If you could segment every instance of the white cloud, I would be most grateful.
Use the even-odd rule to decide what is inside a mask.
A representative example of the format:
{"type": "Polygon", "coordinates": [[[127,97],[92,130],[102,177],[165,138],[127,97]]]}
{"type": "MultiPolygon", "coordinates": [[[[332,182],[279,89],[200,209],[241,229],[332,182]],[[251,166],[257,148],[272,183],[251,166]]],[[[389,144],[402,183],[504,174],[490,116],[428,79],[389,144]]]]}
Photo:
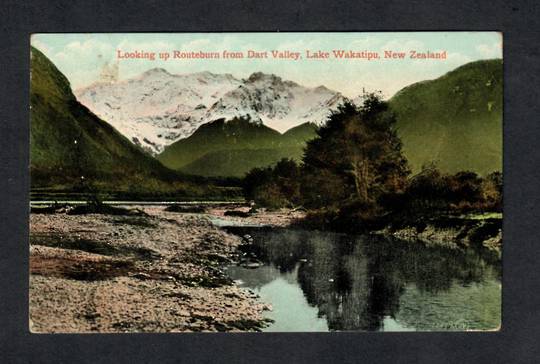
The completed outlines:
{"type": "Polygon", "coordinates": [[[127,40],[123,39],[118,45],[115,50],[119,50],[123,52],[143,51],[146,52],[163,52],[170,51],[175,48],[173,44],[165,41],[143,42],[139,42],[132,40],[127,40]]]}
{"type": "Polygon", "coordinates": [[[469,56],[456,52],[450,52],[452,53],[448,53],[447,58],[448,58],[448,62],[453,65],[461,65],[473,61],[473,59],[469,56]]]}
{"type": "Polygon", "coordinates": [[[52,49],[46,44],[40,40],[38,39],[36,35],[32,35],[31,38],[31,45],[39,50],[43,53],[48,57],[53,53],[52,49]]]}
{"type": "Polygon", "coordinates": [[[375,46],[377,42],[375,39],[367,37],[364,37],[356,39],[349,44],[350,47],[354,49],[355,48],[361,49],[363,48],[375,46]]]}
{"type": "Polygon", "coordinates": [[[415,40],[409,40],[405,41],[397,40],[393,40],[386,43],[379,48],[383,51],[387,50],[396,51],[408,51],[412,50],[421,51],[426,50],[423,42],[415,40]]]}
{"type": "Polygon", "coordinates": [[[62,61],[72,61],[77,60],[77,62],[82,62],[83,66],[88,61],[94,61],[99,58],[103,58],[107,59],[112,53],[114,50],[110,44],[94,39],[89,39],[85,41],[74,41],[69,43],[60,51],[56,53],[55,58],[62,61]]]}
{"type": "Polygon", "coordinates": [[[501,42],[497,42],[490,44],[480,44],[476,46],[476,50],[482,57],[487,58],[501,58],[502,56],[502,40],[501,42]]]}

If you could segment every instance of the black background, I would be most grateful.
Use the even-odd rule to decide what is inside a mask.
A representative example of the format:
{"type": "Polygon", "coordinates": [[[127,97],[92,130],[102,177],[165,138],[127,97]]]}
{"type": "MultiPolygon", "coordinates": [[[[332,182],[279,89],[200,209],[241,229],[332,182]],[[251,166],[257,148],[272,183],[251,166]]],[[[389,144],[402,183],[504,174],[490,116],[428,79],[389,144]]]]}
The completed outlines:
{"type": "Polygon", "coordinates": [[[237,363],[268,362],[293,363],[301,362],[478,363],[540,363],[539,269],[539,214],[540,158],[538,143],[540,138],[539,95],[539,4],[535,1],[367,1],[257,1],[251,0],[199,1],[15,1],[9,0],[0,3],[2,38],[0,53],[0,318],[0,361],[4,363],[188,362],[237,363]],[[502,30],[504,37],[504,184],[503,323],[501,332],[437,333],[376,333],[234,334],[228,333],[172,334],[91,334],[71,335],[30,334],[28,330],[28,264],[29,118],[28,111],[29,79],[29,34],[36,32],[90,32],[247,31],[344,31],[453,30],[502,30]]]}

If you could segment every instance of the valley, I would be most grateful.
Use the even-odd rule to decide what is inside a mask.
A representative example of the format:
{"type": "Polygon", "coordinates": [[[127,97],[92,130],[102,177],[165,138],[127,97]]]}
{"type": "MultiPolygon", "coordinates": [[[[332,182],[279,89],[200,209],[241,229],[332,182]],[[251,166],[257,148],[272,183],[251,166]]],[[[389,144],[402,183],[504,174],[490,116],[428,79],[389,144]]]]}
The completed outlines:
{"type": "MultiPolygon", "coordinates": [[[[407,86],[385,101],[374,91],[351,99],[325,86],[307,87],[272,73],[252,72],[245,80],[228,73],[203,72],[172,74],[162,68],[151,68],[133,78],[95,83],[73,92],[68,80],[40,50],[32,48],[30,151],[30,330],[35,333],[146,332],[326,331],[492,330],[500,328],[502,219],[502,60],[486,60],[468,63],[440,77],[407,86]]],[[[375,59],[371,52],[335,50],[335,58],[375,59]]],[[[252,56],[300,59],[300,53],[272,51],[252,56]]],[[[319,52],[307,55],[324,59],[330,55],[319,52]]]]}

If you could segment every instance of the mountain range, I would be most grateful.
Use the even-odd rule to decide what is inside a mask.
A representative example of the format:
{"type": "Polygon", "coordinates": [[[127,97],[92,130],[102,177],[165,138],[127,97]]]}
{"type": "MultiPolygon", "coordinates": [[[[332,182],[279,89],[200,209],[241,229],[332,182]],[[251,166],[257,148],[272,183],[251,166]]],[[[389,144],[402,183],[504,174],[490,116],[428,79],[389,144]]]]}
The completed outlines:
{"type": "Polygon", "coordinates": [[[101,82],[76,91],[77,99],[101,118],[107,121],[133,142],[155,155],[159,154],[169,145],[176,141],[191,136],[202,124],[220,119],[229,120],[236,118],[246,119],[255,124],[262,124],[280,131],[308,122],[320,124],[325,121],[331,110],[335,110],[345,99],[339,92],[330,90],[323,86],[308,88],[291,81],[283,80],[278,76],[257,72],[244,79],[237,79],[229,74],[215,74],[207,72],[179,75],[174,75],[161,68],[155,68],[145,72],[138,77],[115,83],[101,82]]]}
{"type": "MultiPolygon", "coordinates": [[[[252,168],[270,165],[285,157],[301,160],[306,141],[316,136],[316,130],[339,105],[349,100],[338,92],[323,87],[309,88],[273,75],[257,72],[244,79],[238,79],[230,75],[205,72],[175,76],[160,68],[152,69],[135,78],[115,83],[97,83],[73,93],[67,80],[43,54],[32,48],[31,127],[31,163],[32,179],[76,178],[80,174],[100,176],[106,179],[155,179],[161,181],[178,180],[178,173],[205,176],[241,176],[252,168]],[[285,131],[286,125],[295,127],[285,131]]],[[[466,169],[483,174],[502,169],[502,59],[471,62],[436,79],[417,83],[404,88],[389,100],[390,107],[397,115],[397,132],[403,142],[403,150],[414,172],[419,171],[422,165],[433,162],[444,172],[452,173],[466,169]]]]}
{"type": "MultiPolygon", "coordinates": [[[[396,128],[403,145],[403,150],[413,173],[418,173],[424,165],[434,163],[444,174],[468,170],[484,175],[494,171],[502,171],[502,59],[472,62],[462,66],[436,79],[413,84],[401,90],[388,101],[397,118],[396,128]]],[[[167,147],[157,158],[166,166],[191,174],[241,176],[252,168],[272,164],[286,156],[300,161],[306,141],[316,136],[317,123],[305,123],[282,134],[270,129],[263,123],[251,124],[242,119],[232,119],[236,122],[211,122],[202,126],[190,137],[179,140],[167,147]]],[[[350,102],[361,102],[359,98],[350,102]]],[[[340,102],[348,100],[341,97],[340,102]]]]}

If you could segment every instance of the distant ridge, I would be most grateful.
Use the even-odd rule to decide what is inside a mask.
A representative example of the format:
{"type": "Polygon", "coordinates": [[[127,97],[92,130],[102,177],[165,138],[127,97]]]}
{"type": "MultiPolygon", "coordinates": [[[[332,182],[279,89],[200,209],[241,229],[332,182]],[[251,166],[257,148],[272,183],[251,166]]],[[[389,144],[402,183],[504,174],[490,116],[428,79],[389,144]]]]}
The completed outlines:
{"type": "Polygon", "coordinates": [[[157,158],[166,166],[189,174],[208,176],[242,176],[253,168],[271,165],[283,158],[301,159],[306,141],[314,137],[317,126],[311,123],[304,123],[282,134],[264,125],[251,123],[248,119],[235,119],[228,121],[221,119],[216,121],[203,125],[190,137],[178,141],[166,148],[157,158]]]}

